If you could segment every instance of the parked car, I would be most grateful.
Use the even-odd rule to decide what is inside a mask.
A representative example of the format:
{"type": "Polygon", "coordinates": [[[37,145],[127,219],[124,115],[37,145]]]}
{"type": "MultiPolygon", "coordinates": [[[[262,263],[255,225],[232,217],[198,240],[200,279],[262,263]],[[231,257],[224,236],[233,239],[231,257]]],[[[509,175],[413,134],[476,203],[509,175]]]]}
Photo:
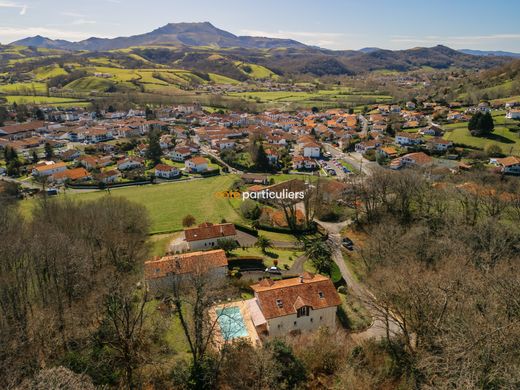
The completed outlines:
{"type": "Polygon", "coordinates": [[[353,248],[354,244],[352,240],[347,237],[344,237],[342,240],[342,245],[347,249],[351,251],[353,250],[353,248]]]}
{"type": "Polygon", "coordinates": [[[329,169],[328,172],[331,176],[336,176],[336,171],[332,169],[329,169]]]}
{"type": "Polygon", "coordinates": [[[281,271],[278,267],[274,266],[272,266],[270,267],[265,269],[265,272],[272,274],[281,275],[281,271]]]}

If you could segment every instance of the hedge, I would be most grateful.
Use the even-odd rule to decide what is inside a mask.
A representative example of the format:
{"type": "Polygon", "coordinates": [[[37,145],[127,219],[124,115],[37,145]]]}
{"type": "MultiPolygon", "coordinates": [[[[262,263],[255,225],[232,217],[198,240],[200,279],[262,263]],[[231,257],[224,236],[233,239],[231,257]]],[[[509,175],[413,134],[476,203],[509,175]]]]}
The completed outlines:
{"type": "Polygon", "coordinates": [[[256,229],[236,223],[234,224],[236,229],[248,234],[249,234],[255,237],[258,237],[258,232],[256,229]]]}

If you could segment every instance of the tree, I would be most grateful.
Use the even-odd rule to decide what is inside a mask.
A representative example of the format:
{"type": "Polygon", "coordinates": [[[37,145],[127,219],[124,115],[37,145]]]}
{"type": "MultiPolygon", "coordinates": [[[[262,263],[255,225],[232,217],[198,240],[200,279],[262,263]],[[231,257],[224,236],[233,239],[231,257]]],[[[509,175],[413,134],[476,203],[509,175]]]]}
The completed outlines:
{"type": "Polygon", "coordinates": [[[44,146],[45,154],[46,161],[47,160],[51,160],[54,156],[54,151],[50,143],[48,142],[46,142],[44,146]]]}
{"type": "Polygon", "coordinates": [[[261,210],[258,204],[254,201],[250,199],[246,199],[240,206],[240,210],[243,216],[248,219],[252,220],[256,220],[260,217],[261,211],[261,210]]]}
{"type": "Polygon", "coordinates": [[[257,240],[255,244],[255,246],[261,249],[262,253],[266,254],[267,249],[272,248],[273,245],[271,240],[266,237],[262,235],[259,235],[257,240]]]}
{"type": "Polygon", "coordinates": [[[39,161],[38,155],[37,155],[36,151],[33,151],[32,153],[31,160],[32,158],[32,163],[35,164],[39,161]]]}
{"type": "Polygon", "coordinates": [[[332,254],[331,250],[327,243],[320,238],[314,239],[304,239],[304,244],[305,254],[311,261],[313,265],[319,273],[326,274],[330,276],[332,272],[333,265],[332,254]]]}
{"type": "Polygon", "coordinates": [[[262,143],[260,143],[256,155],[255,165],[257,169],[263,171],[267,171],[271,169],[268,158],[262,143]]]}
{"type": "Polygon", "coordinates": [[[494,128],[494,124],[492,116],[489,112],[484,113],[480,112],[480,111],[473,115],[468,123],[468,128],[473,136],[486,136],[493,132],[494,128]]]}
{"type": "Polygon", "coordinates": [[[136,388],[135,379],[135,372],[144,358],[143,354],[146,348],[147,340],[149,337],[145,335],[145,329],[144,324],[145,314],[146,294],[140,294],[126,293],[118,289],[112,291],[105,297],[103,305],[104,311],[104,317],[100,325],[100,330],[97,335],[100,344],[107,346],[115,351],[115,366],[120,368],[124,371],[126,388],[131,389],[136,388]]]}
{"type": "Polygon", "coordinates": [[[235,249],[239,247],[239,245],[236,240],[229,238],[222,238],[224,239],[219,239],[217,240],[217,244],[219,248],[225,251],[226,255],[228,255],[235,249]]]}
{"type": "Polygon", "coordinates": [[[196,221],[195,217],[190,214],[188,214],[183,218],[182,223],[183,227],[189,227],[193,226],[196,222],[196,221]]]}
{"type": "Polygon", "coordinates": [[[160,133],[156,130],[150,130],[148,136],[148,148],[146,154],[147,159],[151,160],[154,166],[161,163],[161,158],[163,154],[162,149],[160,145],[160,133]]]}

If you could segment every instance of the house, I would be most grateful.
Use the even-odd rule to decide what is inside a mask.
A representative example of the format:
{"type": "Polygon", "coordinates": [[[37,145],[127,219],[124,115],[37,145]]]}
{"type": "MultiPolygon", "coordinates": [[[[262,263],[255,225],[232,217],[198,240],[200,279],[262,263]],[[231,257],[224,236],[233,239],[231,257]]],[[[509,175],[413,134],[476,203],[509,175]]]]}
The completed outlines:
{"type": "Polygon", "coordinates": [[[155,166],[155,176],[161,178],[168,179],[172,179],[177,177],[181,174],[178,168],[164,164],[159,164],[155,166]]]}
{"type": "Polygon", "coordinates": [[[215,142],[214,141],[214,146],[220,150],[221,151],[225,150],[232,149],[235,147],[235,141],[226,138],[224,139],[219,140],[215,142]]]}
{"type": "Polygon", "coordinates": [[[191,151],[189,147],[177,147],[169,153],[169,155],[170,159],[174,161],[183,162],[190,157],[192,152],[191,151]]]}
{"type": "Polygon", "coordinates": [[[420,130],[419,133],[423,135],[429,135],[438,137],[443,135],[445,133],[444,132],[441,127],[433,124],[429,126],[420,130]]]}
{"type": "Polygon", "coordinates": [[[444,152],[446,151],[453,146],[453,142],[444,139],[440,137],[433,137],[427,141],[427,145],[428,149],[439,152],[444,152]]]}
{"type": "Polygon", "coordinates": [[[244,173],[241,177],[245,184],[262,184],[266,185],[269,183],[269,179],[267,175],[248,173],[244,173]]]}
{"type": "Polygon", "coordinates": [[[375,149],[381,145],[382,144],[378,141],[374,140],[368,140],[370,141],[361,142],[355,145],[355,151],[363,154],[367,152],[368,150],[375,149]]]}
{"type": "Polygon", "coordinates": [[[175,283],[191,275],[198,275],[203,274],[216,279],[225,279],[228,272],[228,261],[224,251],[218,248],[217,250],[203,251],[165,256],[157,260],[146,261],[144,267],[144,273],[147,286],[152,293],[167,292],[171,292],[175,283]]]}
{"type": "Polygon", "coordinates": [[[293,169],[300,170],[300,169],[313,170],[318,168],[318,164],[317,161],[309,157],[299,156],[294,156],[292,160],[293,169]]]}
{"type": "Polygon", "coordinates": [[[510,156],[508,157],[495,159],[496,166],[497,165],[501,167],[501,172],[505,174],[509,174],[520,175],[520,157],[510,156]]]}
{"type": "Polygon", "coordinates": [[[506,115],[506,118],[509,119],[520,119],[520,110],[509,110],[506,115]]]}
{"type": "Polygon", "coordinates": [[[67,165],[63,162],[45,161],[35,165],[32,171],[32,176],[49,176],[67,170],[67,165]]]}
{"type": "Polygon", "coordinates": [[[63,161],[71,161],[76,159],[80,157],[81,156],[81,152],[79,150],[75,149],[69,149],[64,151],[63,151],[60,156],[63,161]]]}
{"type": "Polygon", "coordinates": [[[208,170],[208,162],[205,158],[198,156],[197,156],[185,161],[185,165],[189,173],[190,172],[195,173],[199,173],[204,172],[208,170]]]}
{"type": "Polygon", "coordinates": [[[97,174],[95,177],[96,180],[102,183],[106,184],[113,183],[117,181],[121,175],[119,171],[117,170],[110,170],[97,174]]]}
{"type": "Polygon", "coordinates": [[[403,167],[408,167],[415,166],[422,167],[430,165],[433,163],[433,158],[423,152],[417,152],[413,153],[410,153],[403,156],[395,159],[391,161],[390,168],[393,169],[399,169],[403,167]]]}
{"type": "Polygon", "coordinates": [[[77,159],[78,163],[87,169],[90,170],[97,168],[105,167],[111,165],[112,163],[112,157],[110,156],[100,156],[102,157],[89,156],[85,155],[87,156],[81,156],[81,157],[77,159]]]}
{"type": "Polygon", "coordinates": [[[303,156],[305,157],[318,158],[320,157],[320,145],[315,142],[308,142],[304,144],[303,145],[303,156]]]}
{"type": "Polygon", "coordinates": [[[269,279],[264,279],[260,282],[251,286],[255,297],[247,302],[252,321],[258,333],[274,337],[312,331],[325,327],[334,330],[336,326],[336,309],[341,304],[341,300],[331,280],[327,277],[306,272],[299,277],[276,281],[269,279]]]}
{"type": "Polygon", "coordinates": [[[400,145],[407,146],[418,145],[423,142],[422,141],[422,137],[420,134],[416,133],[398,132],[395,138],[395,142],[400,145]]]}
{"type": "Polygon", "coordinates": [[[0,127],[0,138],[4,138],[10,140],[17,140],[30,137],[35,133],[43,131],[47,129],[45,122],[41,121],[30,121],[32,122],[21,123],[19,124],[7,125],[0,127]]]}
{"type": "Polygon", "coordinates": [[[129,170],[143,167],[143,161],[141,158],[131,157],[127,157],[123,159],[122,159],[117,162],[117,168],[121,171],[125,170],[129,170]]]}
{"type": "Polygon", "coordinates": [[[398,153],[396,149],[394,147],[388,146],[384,146],[380,148],[379,147],[378,152],[379,154],[386,158],[393,158],[397,157],[398,153]]]}
{"type": "Polygon", "coordinates": [[[218,247],[218,239],[231,239],[236,240],[236,230],[233,223],[214,224],[207,222],[195,228],[191,228],[184,231],[185,239],[189,246],[190,250],[195,250],[210,249],[218,247]]]}
{"type": "Polygon", "coordinates": [[[67,181],[82,181],[90,179],[90,175],[86,169],[82,167],[77,168],[69,169],[54,174],[50,176],[50,181],[61,184],[67,181]]]}
{"type": "Polygon", "coordinates": [[[406,104],[406,108],[410,110],[412,110],[416,108],[416,104],[414,102],[410,101],[409,100],[406,104]]]}

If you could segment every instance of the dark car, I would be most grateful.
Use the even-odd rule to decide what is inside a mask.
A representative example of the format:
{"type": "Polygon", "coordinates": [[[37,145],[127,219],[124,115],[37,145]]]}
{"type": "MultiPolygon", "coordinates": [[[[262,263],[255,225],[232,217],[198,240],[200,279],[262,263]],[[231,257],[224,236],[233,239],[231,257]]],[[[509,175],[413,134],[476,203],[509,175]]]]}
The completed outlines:
{"type": "Polygon", "coordinates": [[[352,240],[347,237],[344,237],[342,240],[342,245],[347,249],[351,251],[353,250],[354,244],[352,240]]]}

